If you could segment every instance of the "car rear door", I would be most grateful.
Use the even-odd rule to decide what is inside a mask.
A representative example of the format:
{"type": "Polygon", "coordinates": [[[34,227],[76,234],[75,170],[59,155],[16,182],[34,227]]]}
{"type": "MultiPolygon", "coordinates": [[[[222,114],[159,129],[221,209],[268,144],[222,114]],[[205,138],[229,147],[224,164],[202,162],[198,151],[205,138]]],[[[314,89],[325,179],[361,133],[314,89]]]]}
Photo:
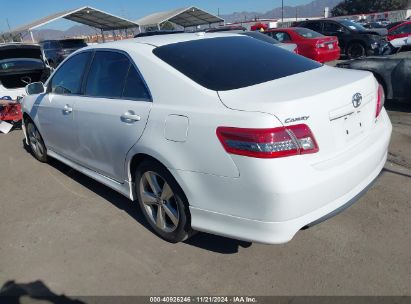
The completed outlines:
{"type": "Polygon", "coordinates": [[[73,111],[76,104],[82,97],[82,83],[83,77],[91,56],[91,52],[83,52],[73,56],[64,63],[53,75],[48,83],[47,92],[39,96],[36,102],[36,111],[34,111],[38,116],[40,130],[48,148],[70,159],[74,159],[77,151],[78,143],[74,118],[73,111]]]}
{"type": "Polygon", "coordinates": [[[149,91],[138,69],[131,58],[124,51],[106,50],[96,50],[89,70],[84,90],[85,97],[76,105],[75,114],[77,121],[77,131],[79,143],[79,149],[76,157],[78,163],[105,176],[120,182],[125,181],[125,170],[124,165],[127,152],[139,139],[144,131],[152,104],[149,91]]]}

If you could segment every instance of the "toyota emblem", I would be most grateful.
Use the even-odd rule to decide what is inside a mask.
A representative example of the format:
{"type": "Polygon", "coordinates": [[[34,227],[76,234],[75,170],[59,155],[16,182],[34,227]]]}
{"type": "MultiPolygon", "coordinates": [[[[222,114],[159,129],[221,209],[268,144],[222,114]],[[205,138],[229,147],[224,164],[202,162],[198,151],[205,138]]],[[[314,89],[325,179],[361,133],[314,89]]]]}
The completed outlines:
{"type": "Polygon", "coordinates": [[[359,93],[357,93],[353,95],[352,101],[354,108],[358,108],[361,104],[362,100],[362,95],[359,93]]]}

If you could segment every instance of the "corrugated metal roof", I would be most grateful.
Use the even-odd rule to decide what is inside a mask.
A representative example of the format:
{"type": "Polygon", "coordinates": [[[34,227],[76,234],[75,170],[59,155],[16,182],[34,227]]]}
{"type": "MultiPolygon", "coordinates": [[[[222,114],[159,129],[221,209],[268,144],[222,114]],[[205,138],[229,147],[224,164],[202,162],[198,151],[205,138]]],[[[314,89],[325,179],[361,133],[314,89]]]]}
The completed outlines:
{"type": "Polygon", "coordinates": [[[76,9],[53,14],[33,22],[16,28],[9,31],[10,34],[16,34],[21,33],[35,29],[58,19],[62,18],[66,19],[87,25],[97,28],[105,30],[113,30],[138,27],[137,23],[105,12],[91,7],[86,6],[76,9]]]}
{"type": "Polygon", "coordinates": [[[175,10],[155,13],[144,17],[136,21],[140,26],[149,26],[158,25],[164,22],[169,21],[181,26],[186,27],[208,24],[215,23],[224,22],[224,19],[209,13],[205,11],[195,7],[190,7],[186,8],[180,8],[175,10]]]}

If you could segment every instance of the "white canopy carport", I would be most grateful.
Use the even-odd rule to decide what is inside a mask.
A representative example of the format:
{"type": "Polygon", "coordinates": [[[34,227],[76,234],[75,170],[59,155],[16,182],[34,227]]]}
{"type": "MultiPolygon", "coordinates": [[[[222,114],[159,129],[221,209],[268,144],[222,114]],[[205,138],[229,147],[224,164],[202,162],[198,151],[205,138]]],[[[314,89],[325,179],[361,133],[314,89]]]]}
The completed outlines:
{"type": "Polygon", "coordinates": [[[34,39],[32,31],[51,22],[55,21],[62,18],[83,24],[99,29],[100,29],[103,34],[104,31],[126,29],[139,27],[138,23],[108,13],[88,6],[85,6],[77,9],[56,13],[33,22],[13,29],[3,35],[17,36],[25,32],[29,33],[34,43],[34,39]]]}
{"type": "Polygon", "coordinates": [[[155,13],[144,17],[136,21],[140,26],[145,28],[152,27],[156,27],[161,30],[161,25],[168,21],[183,27],[185,28],[188,27],[224,22],[224,19],[221,18],[196,7],[191,6],[193,7],[181,8],[175,10],[155,13]]]}

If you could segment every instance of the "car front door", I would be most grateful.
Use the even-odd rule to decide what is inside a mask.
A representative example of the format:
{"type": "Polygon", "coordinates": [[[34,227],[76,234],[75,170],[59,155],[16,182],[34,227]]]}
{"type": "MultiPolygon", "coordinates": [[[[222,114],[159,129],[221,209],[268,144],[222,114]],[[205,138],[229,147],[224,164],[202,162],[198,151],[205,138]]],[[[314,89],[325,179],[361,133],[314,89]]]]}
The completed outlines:
{"type": "Polygon", "coordinates": [[[127,153],[139,139],[144,131],[152,104],[149,91],[138,69],[131,58],[125,53],[113,50],[96,50],[88,74],[84,90],[85,96],[80,102],[76,104],[75,115],[77,121],[79,148],[77,155],[77,161],[84,166],[105,176],[122,183],[126,178],[124,163],[127,153]]]}
{"type": "Polygon", "coordinates": [[[58,68],[49,81],[47,85],[47,90],[45,94],[40,95],[37,110],[41,132],[47,148],[70,159],[74,159],[78,144],[76,129],[73,113],[75,105],[81,97],[83,75],[89,62],[91,54],[90,52],[84,52],[75,55],[66,61],[62,66],[58,68]]]}

